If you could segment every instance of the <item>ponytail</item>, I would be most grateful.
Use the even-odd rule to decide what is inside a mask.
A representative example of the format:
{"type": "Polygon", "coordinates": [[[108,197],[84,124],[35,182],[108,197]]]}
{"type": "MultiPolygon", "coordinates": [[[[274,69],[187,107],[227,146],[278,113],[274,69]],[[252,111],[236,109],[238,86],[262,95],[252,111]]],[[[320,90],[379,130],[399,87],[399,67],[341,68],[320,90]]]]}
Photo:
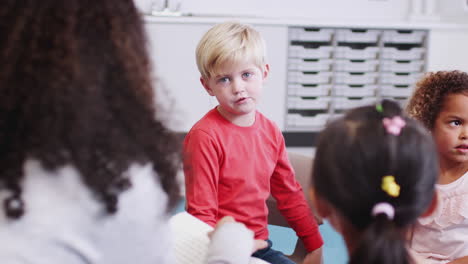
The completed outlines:
{"type": "Polygon", "coordinates": [[[411,263],[406,249],[405,236],[396,226],[394,222],[385,214],[379,214],[374,217],[374,221],[371,222],[363,232],[361,239],[350,257],[350,264],[409,264],[411,263]]]}

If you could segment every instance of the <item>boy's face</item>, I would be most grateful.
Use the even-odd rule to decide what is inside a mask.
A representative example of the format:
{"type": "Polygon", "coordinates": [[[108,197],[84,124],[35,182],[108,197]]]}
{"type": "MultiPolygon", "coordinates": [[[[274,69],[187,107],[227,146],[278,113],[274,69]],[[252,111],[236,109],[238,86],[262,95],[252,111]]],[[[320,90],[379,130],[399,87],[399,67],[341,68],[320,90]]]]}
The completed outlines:
{"type": "Polygon", "coordinates": [[[446,96],[442,108],[435,121],[432,132],[438,149],[441,165],[446,166],[450,166],[462,163],[468,166],[468,95],[461,93],[451,94],[446,96]]]}
{"type": "Polygon", "coordinates": [[[202,78],[200,79],[207,92],[212,96],[215,96],[219,104],[218,110],[225,118],[234,123],[240,118],[246,120],[255,120],[255,112],[257,104],[260,98],[264,80],[268,76],[269,67],[267,63],[263,70],[250,61],[245,62],[231,63],[227,62],[221,65],[217,71],[217,74],[207,79],[202,78]]]}

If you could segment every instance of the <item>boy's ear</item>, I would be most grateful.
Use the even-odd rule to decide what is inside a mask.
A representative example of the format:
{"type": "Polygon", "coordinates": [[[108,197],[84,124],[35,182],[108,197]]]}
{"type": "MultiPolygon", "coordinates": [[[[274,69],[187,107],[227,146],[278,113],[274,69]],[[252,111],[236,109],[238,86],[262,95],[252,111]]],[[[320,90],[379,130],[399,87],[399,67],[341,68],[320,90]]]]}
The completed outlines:
{"type": "Polygon", "coordinates": [[[437,208],[438,202],[438,196],[437,192],[435,192],[431,202],[428,208],[421,216],[424,217],[430,216],[435,210],[437,208]]]}
{"type": "Polygon", "coordinates": [[[200,81],[203,86],[207,92],[210,96],[214,96],[212,89],[209,87],[208,80],[207,80],[202,77],[200,77],[200,81]]]}
{"type": "Polygon", "coordinates": [[[268,76],[270,69],[269,64],[265,64],[263,72],[263,79],[266,79],[268,76]]]}

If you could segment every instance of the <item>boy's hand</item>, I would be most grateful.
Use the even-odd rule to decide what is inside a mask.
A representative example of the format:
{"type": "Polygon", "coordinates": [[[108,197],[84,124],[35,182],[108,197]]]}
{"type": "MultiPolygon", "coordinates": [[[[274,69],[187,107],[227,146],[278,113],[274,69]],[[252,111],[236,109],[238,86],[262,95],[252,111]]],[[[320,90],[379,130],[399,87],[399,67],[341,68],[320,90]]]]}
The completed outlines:
{"type": "Polygon", "coordinates": [[[218,228],[226,223],[232,222],[236,222],[234,218],[231,216],[226,216],[224,217],[220,220],[218,221],[216,225],[215,230],[218,229],[218,228]]]}
{"type": "Polygon", "coordinates": [[[323,263],[322,248],[321,246],[320,248],[308,253],[304,259],[303,263],[301,264],[319,264],[323,263]]]}
{"type": "Polygon", "coordinates": [[[264,240],[255,239],[254,242],[254,246],[252,252],[253,253],[257,251],[258,250],[266,248],[268,245],[268,243],[264,240]]]}
{"type": "Polygon", "coordinates": [[[208,237],[211,239],[213,235],[220,227],[226,223],[233,222],[235,222],[235,219],[231,216],[226,216],[222,218],[222,219],[217,222],[215,227],[213,231],[208,232],[208,237]]]}
{"type": "MultiPolygon", "coordinates": [[[[236,222],[235,219],[231,216],[226,216],[217,222],[217,223],[214,230],[209,232],[208,235],[211,238],[215,232],[221,228],[221,227],[227,223],[234,223],[236,222]]],[[[267,247],[268,245],[267,241],[255,239],[253,244],[252,253],[256,252],[256,251],[267,247]]],[[[244,228],[246,228],[243,224],[244,228]]],[[[238,222],[237,223],[242,224],[238,222]]]]}

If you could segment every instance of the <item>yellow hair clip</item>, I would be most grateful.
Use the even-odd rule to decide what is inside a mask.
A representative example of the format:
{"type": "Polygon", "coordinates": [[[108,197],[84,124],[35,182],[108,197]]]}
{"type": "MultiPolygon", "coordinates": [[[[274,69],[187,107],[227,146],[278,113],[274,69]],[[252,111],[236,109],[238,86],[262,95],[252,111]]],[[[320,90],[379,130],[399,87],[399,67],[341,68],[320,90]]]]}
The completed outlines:
{"type": "Polygon", "coordinates": [[[386,192],[389,196],[396,197],[398,197],[400,193],[400,187],[395,181],[395,177],[390,175],[389,175],[382,177],[382,182],[381,186],[382,190],[386,192]]]}

